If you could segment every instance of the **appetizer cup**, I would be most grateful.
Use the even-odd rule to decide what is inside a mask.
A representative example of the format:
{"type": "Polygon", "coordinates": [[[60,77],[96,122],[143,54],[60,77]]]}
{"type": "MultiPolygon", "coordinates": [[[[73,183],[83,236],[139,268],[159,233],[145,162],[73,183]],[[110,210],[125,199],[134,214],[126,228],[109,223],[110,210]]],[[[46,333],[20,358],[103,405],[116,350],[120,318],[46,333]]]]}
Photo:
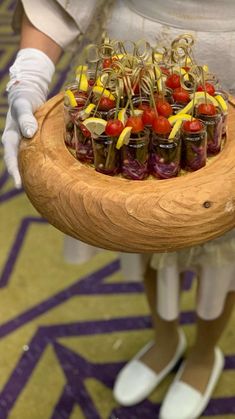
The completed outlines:
{"type": "Polygon", "coordinates": [[[182,142],[181,165],[182,168],[187,171],[194,171],[198,170],[206,165],[207,149],[207,132],[206,127],[204,124],[203,127],[200,131],[196,132],[189,132],[182,129],[181,132],[182,142]]]}
{"type": "Polygon", "coordinates": [[[216,155],[221,151],[222,139],[222,114],[218,109],[215,115],[210,115],[200,114],[196,108],[196,117],[203,122],[206,128],[207,134],[207,156],[212,156],[216,155]]]}
{"type": "Polygon", "coordinates": [[[167,179],[175,177],[179,174],[180,168],[181,142],[180,133],[178,132],[174,138],[175,139],[170,139],[166,136],[154,133],[153,133],[152,137],[152,141],[150,154],[149,165],[150,174],[159,179],[167,179]]]}
{"type": "Polygon", "coordinates": [[[65,90],[70,90],[74,96],[76,100],[76,106],[71,106],[71,104],[69,103],[64,103],[64,109],[63,107],[64,117],[64,139],[67,146],[72,148],[75,149],[76,142],[75,133],[75,120],[78,118],[81,111],[84,107],[86,102],[86,97],[84,93],[77,90],[77,86],[78,85],[74,84],[72,85],[66,86],[65,90]]]}
{"type": "Polygon", "coordinates": [[[93,149],[94,155],[94,162],[95,170],[101,173],[112,176],[117,175],[120,171],[120,161],[119,152],[116,147],[117,137],[110,137],[104,134],[103,134],[96,138],[92,138],[93,149]]]}
{"type": "Polygon", "coordinates": [[[121,171],[123,176],[128,179],[137,180],[142,180],[146,178],[149,174],[148,169],[149,147],[149,130],[145,129],[144,131],[138,134],[132,134],[128,144],[122,146],[121,151],[121,171]]]}

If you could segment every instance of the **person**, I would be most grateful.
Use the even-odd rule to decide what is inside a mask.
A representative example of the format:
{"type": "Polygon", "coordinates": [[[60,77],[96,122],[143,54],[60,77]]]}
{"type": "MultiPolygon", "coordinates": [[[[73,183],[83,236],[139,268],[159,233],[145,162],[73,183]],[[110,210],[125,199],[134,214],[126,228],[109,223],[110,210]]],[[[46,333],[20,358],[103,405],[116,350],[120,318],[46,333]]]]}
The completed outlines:
{"type": "MultiPolygon", "coordinates": [[[[208,403],[223,369],[224,357],[217,344],[229,320],[235,302],[235,266],[234,262],[235,234],[232,230],[220,238],[203,245],[167,254],[153,254],[148,263],[144,280],[145,289],[151,313],[154,332],[154,340],[141,350],[118,374],[114,387],[114,398],[123,405],[130,406],[144,400],[175,366],[186,350],[186,340],[183,332],[178,323],[180,287],[180,272],[187,268],[194,269],[198,277],[196,337],[195,341],[169,389],[161,407],[160,419],[191,419],[199,417],[208,403]]],[[[13,22],[15,29],[21,29],[21,37],[20,50],[10,71],[10,80],[7,86],[9,105],[5,129],[2,139],[5,151],[5,160],[9,173],[13,176],[16,186],[21,184],[17,163],[17,153],[20,135],[31,138],[37,130],[37,122],[33,115],[35,111],[46,99],[49,84],[62,51],[67,48],[83,33],[94,18],[98,7],[103,8],[104,2],[93,0],[86,2],[79,0],[69,1],[23,0],[18,3],[13,22]]],[[[224,86],[232,92],[235,88],[234,72],[235,68],[235,58],[231,53],[235,46],[234,26],[235,4],[232,0],[219,1],[201,0],[156,1],[150,0],[117,0],[110,3],[110,12],[106,22],[106,30],[111,38],[129,39],[131,34],[133,40],[144,38],[151,43],[166,42],[187,31],[193,35],[197,41],[195,55],[199,62],[206,63],[219,77],[224,86]],[[223,68],[226,61],[226,74],[223,68]]]]}

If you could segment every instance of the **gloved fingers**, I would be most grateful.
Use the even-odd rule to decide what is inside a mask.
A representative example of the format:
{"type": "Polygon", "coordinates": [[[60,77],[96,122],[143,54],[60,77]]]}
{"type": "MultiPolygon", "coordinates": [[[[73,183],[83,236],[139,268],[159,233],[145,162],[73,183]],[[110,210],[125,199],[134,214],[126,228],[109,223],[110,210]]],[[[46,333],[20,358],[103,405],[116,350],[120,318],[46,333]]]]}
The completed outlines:
{"type": "Polygon", "coordinates": [[[18,164],[18,148],[21,135],[18,129],[17,125],[11,116],[11,112],[8,111],[6,122],[5,129],[2,136],[2,142],[4,146],[4,159],[8,172],[13,178],[16,188],[20,188],[22,185],[21,178],[19,173],[18,164]]]}
{"type": "Polygon", "coordinates": [[[9,130],[7,134],[8,139],[5,136],[4,145],[4,159],[8,172],[13,178],[15,185],[17,189],[21,188],[22,184],[20,175],[18,167],[18,151],[19,137],[15,131],[11,131],[9,130]]]}
{"type": "Polygon", "coordinates": [[[32,138],[36,132],[38,128],[38,124],[37,121],[33,115],[34,114],[23,114],[19,117],[18,121],[19,127],[22,134],[25,138],[32,138]]]}
{"type": "Polygon", "coordinates": [[[13,102],[11,108],[11,113],[13,118],[18,124],[20,130],[22,134],[25,138],[32,138],[33,136],[36,132],[38,128],[38,124],[36,119],[33,114],[32,109],[31,103],[26,99],[22,98],[19,98],[14,101],[13,102]]]}

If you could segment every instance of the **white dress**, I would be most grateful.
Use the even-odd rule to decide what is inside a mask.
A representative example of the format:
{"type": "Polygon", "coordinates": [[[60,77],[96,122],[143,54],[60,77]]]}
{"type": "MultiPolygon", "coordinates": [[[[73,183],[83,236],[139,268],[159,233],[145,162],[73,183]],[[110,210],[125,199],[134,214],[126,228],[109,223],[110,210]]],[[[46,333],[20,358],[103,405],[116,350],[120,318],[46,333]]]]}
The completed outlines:
{"type": "MultiPolygon", "coordinates": [[[[210,70],[216,73],[224,87],[231,92],[235,92],[235,0],[229,0],[156,0],[113,0],[111,4],[106,22],[106,28],[111,38],[128,39],[134,40],[145,39],[152,43],[168,44],[177,36],[186,32],[192,34],[196,40],[195,51],[195,56],[200,64],[208,64],[210,70]]],[[[197,301],[197,311],[199,316],[205,319],[214,319],[221,314],[227,293],[235,290],[235,229],[220,238],[205,244],[176,252],[151,255],[151,266],[158,271],[158,310],[161,316],[169,321],[178,317],[179,307],[179,272],[186,269],[195,270],[201,277],[197,301]]],[[[81,34],[85,32],[88,25],[93,17],[100,0],[74,0],[70,1],[60,0],[47,2],[46,0],[23,0],[25,11],[29,18],[35,26],[53,39],[65,49],[81,34]]],[[[139,276],[141,276],[144,262],[143,257],[135,255],[131,256],[123,256],[124,264],[128,268],[128,258],[132,258],[133,263],[138,267],[139,276]]],[[[16,29],[20,26],[21,3],[14,16],[14,25],[16,29]]]]}
{"type": "MultiPolygon", "coordinates": [[[[167,45],[177,36],[186,32],[192,34],[195,39],[195,56],[200,64],[208,64],[210,70],[216,74],[224,87],[231,92],[235,92],[235,0],[226,0],[222,2],[218,0],[162,0],[125,0],[118,0],[114,4],[108,23],[108,30],[111,37],[116,38],[120,37],[120,25],[121,27],[121,39],[130,39],[131,34],[131,40],[146,39],[153,45],[157,43],[167,45]],[[131,7],[129,11],[127,5],[131,7]]],[[[205,319],[213,319],[219,316],[223,310],[224,302],[228,292],[235,291],[235,229],[220,238],[204,244],[179,251],[171,253],[153,254],[151,260],[151,266],[158,271],[158,299],[157,308],[160,315],[167,320],[176,319],[179,313],[179,272],[189,269],[200,275],[200,280],[196,306],[198,315],[205,319]]]]}

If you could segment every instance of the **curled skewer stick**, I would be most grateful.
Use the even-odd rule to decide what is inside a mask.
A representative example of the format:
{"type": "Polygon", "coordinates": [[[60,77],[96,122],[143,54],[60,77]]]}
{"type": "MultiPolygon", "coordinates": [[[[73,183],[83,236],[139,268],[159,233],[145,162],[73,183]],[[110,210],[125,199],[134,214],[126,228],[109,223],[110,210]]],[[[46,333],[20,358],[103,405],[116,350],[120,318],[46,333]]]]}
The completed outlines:
{"type": "Polygon", "coordinates": [[[158,114],[155,101],[154,98],[154,91],[152,81],[150,77],[145,74],[141,77],[140,84],[141,90],[148,96],[150,96],[151,101],[151,105],[153,106],[156,116],[158,116],[158,114]]]}
{"type": "Polygon", "coordinates": [[[111,57],[113,54],[113,47],[109,44],[102,44],[99,48],[99,55],[101,59],[106,59],[104,58],[111,57]]]}
{"type": "Polygon", "coordinates": [[[169,61],[169,49],[162,45],[158,44],[158,45],[152,48],[154,60],[158,65],[160,63],[158,62],[164,63],[168,63],[169,61]]]}
{"type": "Polygon", "coordinates": [[[95,44],[90,44],[85,48],[84,52],[85,60],[87,63],[95,64],[100,61],[100,57],[99,50],[98,46],[95,44]]]}
{"type": "Polygon", "coordinates": [[[152,49],[149,43],[149,42],[146,41],[142,39],[142,40],[137,41],[135,44],[135,55],[141,62],[145,62],[149,60],[151,56],[152,49]]]}
{"type": "Polygon", "coordinates": [[[206,91],[205,80],[204,70],[202,66],[198,66],[198,69],[201,75],[201,80],[203,87],[204,91],[205,101],[206,105],[208,103],[206,91]]]}
{"type": "Polygon", "coordinates": [[[172,46],[171,51],[171,62],[180,65],[180,63],[184,63],[187,62],[187,58],[188,58],[190,54],[188,46],[184,44],[178,44],[176,43],[172,46]]]}
{"type": "Polygon", "coordinates": [[[164,84],[162,78],[163,75],[161,69],[158,64],[154,64],[150,63],[152,64],[147,64],[145,67],[145,71],[144,71],[151,80],[153,87],[154,85],[154,91],[156,86],[157,90],[159,93],[164,91],[164,84]]]}
{"type": "Polygon", "coordinates": [[[192,48],[194,44],[194,38],[191,34],[187,33],[180,35],[173,40],[171,44],[171,46],[173,49],[176,44],[178,45],[180,44],[182,45],[183,43],[187,45],[188,47],[192,48]]]}
{"type": "Polygon", "coordinates": [[[181,73],[180,78],[181,86],[186,90],[192,90],[192,85],[193,87],[193,88],[199,84],[202,80],[202,72],[204,72],[203,68],[199,66],[195,65],[191,67],[189,72],[185,73],[181,73]]]}

